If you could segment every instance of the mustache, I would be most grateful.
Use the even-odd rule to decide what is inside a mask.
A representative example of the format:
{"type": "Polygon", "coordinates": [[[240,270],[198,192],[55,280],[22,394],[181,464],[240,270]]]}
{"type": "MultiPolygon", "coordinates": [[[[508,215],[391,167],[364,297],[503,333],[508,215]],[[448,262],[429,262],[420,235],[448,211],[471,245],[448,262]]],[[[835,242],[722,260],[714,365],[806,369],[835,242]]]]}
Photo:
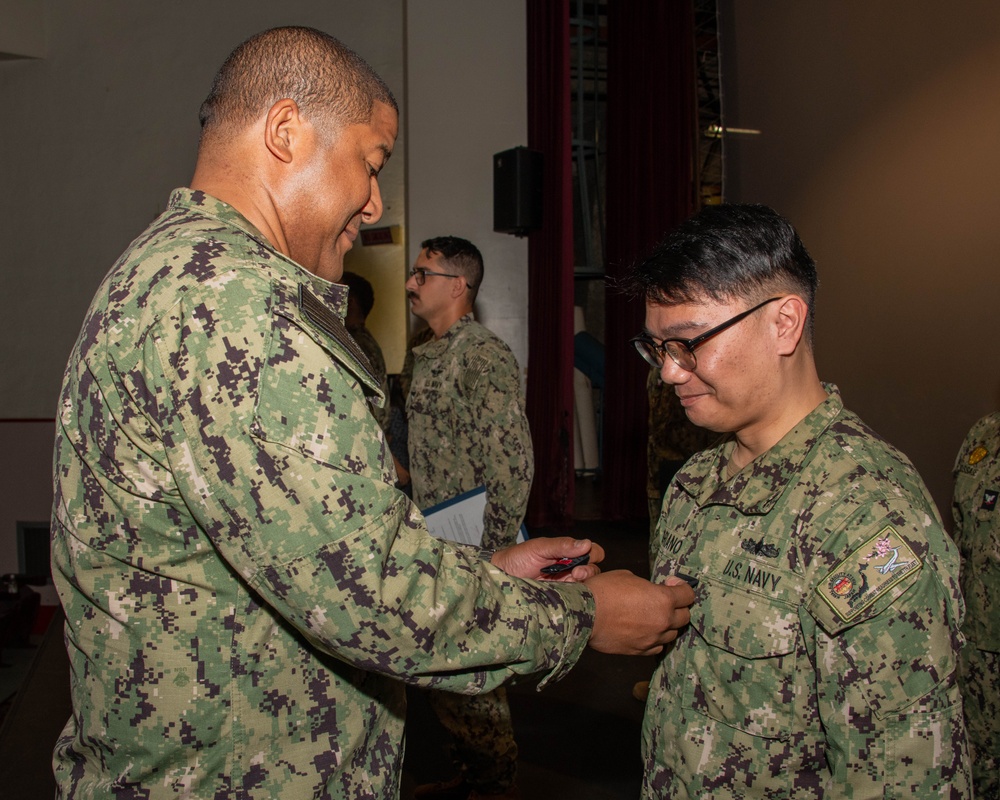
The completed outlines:
{"type": "Polygon", "coordinates": [[[418,296],[416,292],[412,290],[408,290],[407,289],[406,294],[407,299],[416,299],[418,296]]]}

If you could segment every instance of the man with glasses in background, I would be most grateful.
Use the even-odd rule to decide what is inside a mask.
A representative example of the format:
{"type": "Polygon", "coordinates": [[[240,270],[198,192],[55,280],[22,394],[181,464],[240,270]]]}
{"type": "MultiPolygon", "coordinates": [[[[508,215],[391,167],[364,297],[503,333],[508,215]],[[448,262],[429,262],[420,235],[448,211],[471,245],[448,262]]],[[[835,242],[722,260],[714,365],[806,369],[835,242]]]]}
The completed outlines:
{"type": "MultiPolygon", "coordinates": [[[[482,546],[490,551],[514,544],[525,513],[534,470],[532,447],[517,362],[508,345],[474,319],[473,306],[484,275],[483,259],[477,247],[465,239],[449,236],[424,240],[405,287],[412,312],[428,324],[434,338],[415,348],[412,381],[407,399],[408,445],[414,503],[424,509],[485,485],[486,491],[482,546]]],[[[516,797],[516,745],[505,688],[475,697],[436,691],[428,695],[430,704],[453,740],[452,755],[458,774],[448,781],[417,787],[417,798],[516,797]]]]}
{"type": "Polygon", "coordinates": [[[653,673],[643,728],[644,798],[905,797],[968,797],[969,773],[964,721],[956,677],[963,603],[958,586],[958,554],[919,475],[908,460],[844,407],[838,389],[817,376],[812,343],[816,266],[790,224],[769,208],[753,205],[723,205],[702,209],[630,272],[624,289],[646,304],[645,331],[632,342],[676,393],[692,423],[728,436],[686,462],[670,484],[650,547],[653,582],[681,573],[697,588],[690,622],[653,673]]]}

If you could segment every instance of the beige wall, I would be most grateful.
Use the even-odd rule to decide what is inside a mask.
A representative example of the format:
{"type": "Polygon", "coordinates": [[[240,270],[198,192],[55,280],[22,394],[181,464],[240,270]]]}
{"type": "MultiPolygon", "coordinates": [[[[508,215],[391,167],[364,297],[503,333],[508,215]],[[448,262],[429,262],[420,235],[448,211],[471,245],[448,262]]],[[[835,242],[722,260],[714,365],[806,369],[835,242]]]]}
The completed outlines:
{"type": "Polygon", "coordinates": [[[527,359],[527,240],[493,232],[492,154],[527,142],[525,0],[418,0],[405,3],[405,112],[397,152],[405,152],[406,214],[393,246],[358,247],[348,255],[347,267],[367,277],[373,284],[377,300],[368,325],[382,345],[389,373],[400,371],[404,357],[407,333],[419,321],[408,318],[404,286],[408,270],[418,254],[420,241],[439,235],[457,235],[474,242],[483,254],[487,274],[476,305],[477,318],[510,344],[523,370],[527,359]]]}
{"type": "Polygon", "coordinates": [[[729,201],[765,202],[792,219],[819,265],[821,284],[817,305],[817,356],[823,378],[839,384],[848,406],[913,459],[946,517],[950,514],[951,468],[964,434],[979,416],[1000,406],[1000,319],[995,310],[1000,253],[1000,6],[993,0],[965,0],[957,4],[928,0],[735,2],[728,0],[723,68],[727,73],[727,125],[761,129],[763,135],[734,142],[729,150],[729,201]]]}
{"type": "MultiPolygon", "coordinates": [[[[286,0],[279,4],[248,0],[237,4],[179,0],[169,3],[138,3],[131,0],[63,0],[47,3],[47,56],[38,59],[0,60],[0,100],[7,111],[7,124],[0,126],[0,295],[7,301],[0,319],[0,418],[53,417],[62,369],[95,288],[122,250],[164,206],[170,189],[188,183],[194,164],[198,132],[197,112],[216,70],[235,45],[257,31],[280,24],[304,24],[330,31],[365,56],[403,100],[403,0],[380,0],[365,4],[340,1],[286,0]]],[[[403,147],[383,172],[386,212],[383,224],[403,224],[403,147]]]]}
{"type": "MultiPolygon", "coordinates": [[[[121,251],[163,207],[170,189],[189,181],[196,151],[197,109],[221,60],[240,41],[258,30],[281,24],[306,24],[332,32],[367,58],[393,89],[402,108],[401,132],[394,154],[380,179],[386,208],[380,226],[397,226],[401,239],[394,244],[355,249],[348,264],[371,279],[378,295],[370,326],[383,345],[391,371],[401,366],[407,316],[403,283],[420,238],[448,232],[468,237],[484,251],[488,276],[480,297],[481,318],[509,342],[524,367],[527,348],[526,241],[492,232],[492,153],[526,143],[524,1],[378,0],[362,5],[341,0],[288,0],[278,5],[249,0],[236,4],[180,0],[169,4],[137,3],[131,0],[45,2],[44,58],[0,61],[0,101],[17,119],[0,128],[0,295],[8,300],[0,320],[0,419],[53,417],[63,366],[95,288],[121,251]],[[410,172],[406,163],[416,157],[421,163],[410,172]],[[407,197],[404,177],[417,192],[407,197]]],[[[17,568],[15,522],[46,519],[51,501],[51,427],[40,423],[10,421],[1,425],[0,476],[0,574],[17,568]]],[[[38,18],[28,15],[22,40],[38,49],[38,18]]],[[[0,0],[0,13],[37,7],[36,0],[0,0]]]]}
{"type": "MultiPolygon", "coordinates": [[[[386,80],[403,106],[403,0],[377,0],[368,4],[287,0],[279,4],[248,0],[235,4],[180,0],[170,3],[138,3],[131,0],[63,0],[45,3],[45,56],[37,59],[0,60],[0,101],[7,112],[7,123],[0,128],[0,295],[6,301],[0,319],[0,419],[53,418],[63,366],[95,289],[120,252],[164,206],[171,188],[187,184],[193,168],[198,134],[197,111],[214,74],[228,52],[248,35],[279,24],[304,24],[327,30],[361,53],[386,80]]],[[[51,425],[11,421],[0,424],[0,574],[17,569],[16,522],[46,519],[51,501],[51,425]]],[[[405,151],[401,144],[381,176],[386,210],[382,224],[403,224],[405,151]]],[[[32,17],[23,24],[25,42],[37,50],[37,30],[32,17]]],[[[22,4],[20,0],[0,0],[0,13],[22,4]]],[[[398,318],[405,321],[406,309],[399,297],[398,318]]],[[[404,259],[401,245],[395,253],[401,269],[404,259]]],[[[17,43],[4,42],[7,51],[18,49],[17,43]]]]}
{"type": "Polygon", "coordinates": [[[419,0],[407,3],[407,252],[410,265],[417,256],[420,241],[439,235],[454,235],[469,239],[482,251],[486,272],[475,310],[480,321],[510,345],[523,371],[527,365],[527,240],[493,232],[492,154],[527,143],[525,0],[419,0]]]}
{"type": "Polygon", "coordinates": [[[40,0],[0,0],[0,59],[43,56],[47,54],[46,37],[46,29],[47,3],[40,0]]]}

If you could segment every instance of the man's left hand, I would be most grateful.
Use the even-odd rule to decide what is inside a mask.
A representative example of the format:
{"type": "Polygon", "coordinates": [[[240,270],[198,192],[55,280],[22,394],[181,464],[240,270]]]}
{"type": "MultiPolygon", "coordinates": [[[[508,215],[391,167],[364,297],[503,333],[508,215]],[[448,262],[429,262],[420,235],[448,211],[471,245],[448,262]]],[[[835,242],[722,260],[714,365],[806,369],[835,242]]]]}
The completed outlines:
{"type": "Polygon", "coordinates": [[[547,538],[531,538],[523,542],[496,552],[491,559],[491,563],[514,577],[565,582],[581,582],[599,574],[600,570],[597,564],[604,559],[604,551],[601,546],[586,539],[575,539],[571,537],[561,537],[547,538]],[[552,574],[542,573],[542,568],[552,565],[561,559],[578,557],[582,555],[589,555],[589,563],[577,566],[570,571],[552,574]]]}

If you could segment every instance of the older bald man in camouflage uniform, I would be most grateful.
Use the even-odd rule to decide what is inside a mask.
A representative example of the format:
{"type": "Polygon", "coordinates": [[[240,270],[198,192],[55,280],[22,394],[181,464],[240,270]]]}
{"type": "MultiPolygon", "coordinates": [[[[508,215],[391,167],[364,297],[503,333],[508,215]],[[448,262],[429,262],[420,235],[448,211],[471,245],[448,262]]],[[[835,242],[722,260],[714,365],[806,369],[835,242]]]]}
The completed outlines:
{"type": "Polygon", "coordinates": [[[1000,490],[1000,412],[995,412],[982,418],[972,427],[958,453],[954,467],[955,482],[952,509],[954,525],[953,537],[960,550],[962,559],[962,588],[968,612],[962,629],[969,641],[962,654],[962,683],[972,760],[974,793],[976,798],[995,800],[1000,797],[1000,512],[997,507],[1000,490]]]}
{"type": "Polygon", "coordinates": [[[646,303],[645,331],[636,339],[637,349],[675,390],[691,422],[729,436],[685,463],[668,490],[650,550],[654,581],[682,572],[698,583],[690,626],[669,650],[654,673],[643,726],[644,798],[756,798],[969,797],[969,766],[957,676],[963,607],[958,585],[958,555],[913,464],[844,407],[839,391],[817,377],[811,344],[816,268],[790,223],[763,206],[707,206],[679,228],[632,273],[627,286],[646,303]]]}
{"type": "MultiPolygon", "coordinates": [[[[526,510],[534,468],[532,448],[516,359],[507,345],[473,318],[473,306],[484,276],[483,258],[476,245],[460,237],[445,236],[423,241],[406,286],[412,312],[427,322],[434,338],[413,349],[413,378],[407,399],[408,443],[414,501],[423,509],[484,485],[487,491],[483,525],[483,547],[495,549],[513,545],[526,510]]],[[[516,796],[516,745],[505,688],[473,698],[437,692],[429,696],[430,704],[454,740],[453,757],[459,772],[452,780],[416,787],[416,798],[503,798],[516,796]]]]}
{"type": "Polygon", "coordinates": [[[319,30],[286,28],[264,32],[241,45],[224,64],[202,109],[203,132],[192,185],[173,192],[167,210],[134,241],[97,290],[66,370],[57,423],[52,552],[53,572],[66,615],[66,639],[72,667],[73,713],[53,754],[60,797],[355,799],[398,797],[405,704],[402,681],[461,692],[490,691],[515,674],[540,673],[549,681],[568,671],[586,644],[613,652],[655,652],[684,624],[693,595],[625,575],[578,567],[571,578],[593,578],[589,586],[528,581],[560,555],[587,553],[589,542],[537,540],[483,559],[475,549],[447,545],[429,536],[420,514],[396,488],[388,448],[369,407],[384,400],[365,359],[343,325],[348,289],[336,283],[361,221],[376,222],[382,211],[377,179],[397,138],[397,110],[389,89],[358,56],[319,30]],[[632,602],[643,606],[645,629],[633,624],[632,602]]]}

